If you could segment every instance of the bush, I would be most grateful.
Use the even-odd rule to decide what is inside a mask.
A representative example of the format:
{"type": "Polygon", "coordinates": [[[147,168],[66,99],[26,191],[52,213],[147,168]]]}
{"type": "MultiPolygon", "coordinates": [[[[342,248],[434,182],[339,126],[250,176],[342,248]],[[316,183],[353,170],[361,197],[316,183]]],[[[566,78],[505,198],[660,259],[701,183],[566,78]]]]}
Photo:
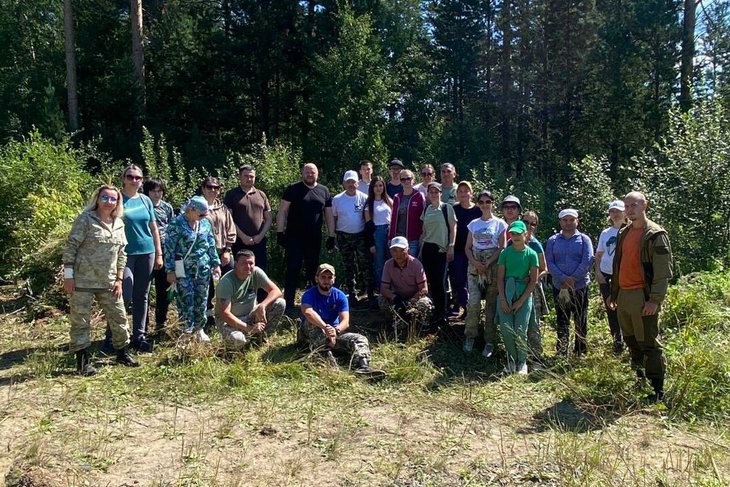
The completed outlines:
{"type": "MultiPolygon", "coordinates": [[[[50,243],[65,237],[72,221],[78,213],[94,186],[94,180],[84,169],[87,154],[82,150],[72,148],[67,140],[58,143],[42,137],[35,131],[27,139],[12,141],[0,149],[0,247],[2,251],[2,271],[11,273],[17,276],[28,275],[29,268],[39,261],[45,262],[48,256],[42,250],[50,243]]],[[[36,289],[43,289],[48,283],[43,276],[34,274],[36,289]]],[[[59,269],[47,269],[47,275],[59,269]]]]}

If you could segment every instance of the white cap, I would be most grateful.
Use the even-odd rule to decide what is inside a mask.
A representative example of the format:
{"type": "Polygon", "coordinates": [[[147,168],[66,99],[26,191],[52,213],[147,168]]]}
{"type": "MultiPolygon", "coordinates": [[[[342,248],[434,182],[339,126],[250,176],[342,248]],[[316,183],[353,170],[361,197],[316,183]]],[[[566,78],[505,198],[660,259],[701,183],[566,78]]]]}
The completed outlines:
{"type": "Polygon", "coordinates": [[[352,180],[357,182],[359,180],[358,173],[353,170],[349,170],[344,173],[343,182],[345,182],[349,180],[352,180]]]}
{"type": "Polygon", "coordinates": [[[391,248],[397,247],[406,250],[409,246],[408,241],[405,237],[401,236],[396,236],[391,240],[390,247],[391,248]]]}
{"type": "Polygon", "coordinates": [[[561,219],[567,216],[571,216],[575,218],[578,218],[578,214],[577,210],[571,208],[567,208],[560,211],[558,216],[560,220],[561,219]]]}
{"type": "Polygon", "coordinates": [[[617,209],[621,211],[625,211],[625,206],[623,201],[619,200],[615,200],[615,201],[610,202],[608,206],[608,211],[612,210],[613,209],[617,209]]]}

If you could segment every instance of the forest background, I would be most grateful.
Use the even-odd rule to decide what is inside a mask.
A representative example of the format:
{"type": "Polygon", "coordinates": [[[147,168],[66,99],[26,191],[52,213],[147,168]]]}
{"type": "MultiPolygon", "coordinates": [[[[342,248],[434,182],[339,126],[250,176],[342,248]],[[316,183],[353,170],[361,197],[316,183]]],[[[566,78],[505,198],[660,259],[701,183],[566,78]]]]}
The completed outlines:
{"type": "Polygon", "coordinates": [[[338,192],[342,172],[369,158],[384,175],[388,158],[399,157],[409,166],[452,162],[461,176],[502,196],[512,192],[543,217],[542,238],[555,229],[555,209],[569,204],[581,210],[583,229],[595,239],[605,225],[606,202],[634,187],[647,192],[651,217],[666,226],[672,235],[678,274],[720,268],[727,261],[730,236],[730,127],[730,3],[725,0],[478,0],[222,1],[0,0],[0,231],[1,273],[13,276],[31,276],[44,286],[40,271],[54,269],[58,245],[91,189],[102,180],[118,183],[121,166],[131,161],[169,180],[174,205],[191,194],[202,173],[219,175],[235,186],[237,165],[252,162],[259,172],[258,185],[268,192],[275,207],[285,185],[297,180],[302,161],[317,163],[323,182],[338,192]]]}

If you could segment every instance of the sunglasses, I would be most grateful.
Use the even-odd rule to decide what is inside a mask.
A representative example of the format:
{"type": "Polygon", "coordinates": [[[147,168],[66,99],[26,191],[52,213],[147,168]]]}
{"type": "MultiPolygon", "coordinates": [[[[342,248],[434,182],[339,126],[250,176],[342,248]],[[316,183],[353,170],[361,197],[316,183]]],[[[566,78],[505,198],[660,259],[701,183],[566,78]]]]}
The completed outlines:
{"type": "Polygon", "coordinates": [[[125,177],[127,180],[136,181],[140,181],[144,178],[141,176],[139,176],[127,174],[125,177]]]}
{"type": "Polygon", "coordinates": [[[118,199],[117,197],[106,195],[101,195],[100,197],[100,201],[104,203],[111,203],[113,204],[117,203],[118,199]]]}
{"type": "Polygon", "coordinates": [[[414,178],[410,177],[402,177],[401,176],[400,181],[410,181],[414,178]]]}
{"type": "Polygon", "coordinates": [[[492,204],[493,202],[493,200],[480,200],[479,199],[478,204],[492,204]]]}
{"type": "Polygon", "coordinates": [[[433,176],[434,173],[432,172],[422,172],[421,175],[424,176],[433,176]]]}
{"type": "Polygon", "coordinates": [[[524,220],[522,220],[525,225],[532,228],[536,228],[538,224],[536,222],[532,222],[524,220]]]}
{"type": "Polygon", "coordinates": [[[210,185],[205,185],[205,188],[211,190],[219,190],[220,188],[220,186],[210,185]]]}

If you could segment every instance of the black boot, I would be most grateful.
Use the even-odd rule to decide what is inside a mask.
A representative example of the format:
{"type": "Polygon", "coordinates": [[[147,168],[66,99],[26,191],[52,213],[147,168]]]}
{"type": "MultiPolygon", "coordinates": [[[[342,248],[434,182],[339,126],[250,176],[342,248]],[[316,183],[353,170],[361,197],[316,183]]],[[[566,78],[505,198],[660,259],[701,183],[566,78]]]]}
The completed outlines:
{"type": "Polygon", "coordinates": [[[90,362],[87,348],[76,352],[76,364],[77,372],[82,375],[87,376],[91,376],[97,374],[97,369],[93,367],[90,362]]]}
{"type": "Polygon", "coordinates": [[[375,369],[370,367],[368,359],[364,357],[360,357],[357,363],[357,367],[355,373],[360,376],[367,378],[369,380],[378,380],[382,379],[386,375],[384,371],[375,369]]]}
{"type": "Polygon", "coordinates": [[[663,401],[665,393],[664,390],[664,378],[652,378],[650,380],[653,390],[654,388],[654,393],[649,396],[649,401],[655,403],[663,401]]]}
{"type": "Polygon", "coordinates": [[[140,365],[129,353],[128,347],[126,346],[117,351],[117,363],[125,366],[132,367],[136,367],[140,365]]]}

